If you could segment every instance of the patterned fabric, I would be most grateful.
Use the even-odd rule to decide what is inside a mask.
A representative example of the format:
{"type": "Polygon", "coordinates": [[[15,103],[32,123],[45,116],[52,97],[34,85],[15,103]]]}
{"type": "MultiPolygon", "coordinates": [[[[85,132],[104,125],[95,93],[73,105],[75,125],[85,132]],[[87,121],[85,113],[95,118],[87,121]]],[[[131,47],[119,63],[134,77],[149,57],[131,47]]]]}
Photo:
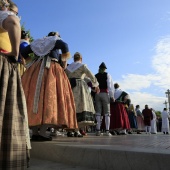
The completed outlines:
{"type": "Polygon", "coordinates": [[[72,63],[67,66],[67,70],[72,73],[73,72],[83,65],[82,63],[78,62],[74,62],[72,63]]]}
{"type": "Polygon", "coordinates": [[[14,64],[9,62],[6,57],[0,55],[0,170],[22,170],[26,169],[26,128],[26,121],[25,121],[27,113],[26,108],[26,103],[24,93],[21,85],[21,81],[20,76],[18,72],[17,66],[14,64]]]}
{"type": "Polygon", "coordinates": [[[25,71],[22,77],[22,82],[26,98],[28,110],[28,114],[29,126],[36,126],[45,124],[59,127],[64,126],[75,129],[77,128],[76,114],[75,107],[74,99],[70,84],[66,74],[65,73],[63,69],[57,62],[51,60],[51,64],[49,69],[45,68],[43,74],[42,81],[40,89],[40,93],[38,105],[38,110],[37,114],[33,113],[34,99],[37,81],[42,60],[40,61],[35,63],[25,71]]]}
{"type": "Polygon", "coordinates": [[[88,125],[94,124],[94,114],[95,112],[93,103],[90,91],[89,90],[87,83],[84,80],[80,79],[76,79],[76,87],[75,87],[71,90],[73,90],[74,97],[76,108],[77,118],[78,124],[83,124],[87,126],[88,125]]]}
{"type": "Polygon", "coordinates": [[[94,114],[95,112],[93,103],[91,94],[89,90],[89,88],[86,81],[84,79],[86,75],[87,75],[94,86],[94,84],[98,85],[98,83],[95,77],[90,71],[87,67],[86,65],[82,64],[82,66],[72,72],[66,69],[66,74],[67,74],[69,78],[76,78],[76,86],[72,89],[73,91],[76,108],[77,118],[77,120],[80,128],[80,124],[87,125],[95,124],[94,123],[94,114]]]}
{"type": "Polygon", "coordinates": [[[90,112],[95,113],[94,107],[91,95],[88,87],[86,82],[80,79],[76,79],[76,87],[71,90],[73,90],[74,98],[76,106],[76,113],[80,113],[84,111],[86,111],[90,112]]]}
{"type": "Polygon", "coordinates": [[[22,76],[26,69],[23,64],[18,63],[18,69],[21,76],[22,76]]]}
{"type": "Polygon", "coordinates": [[[62,39],[57,36],[48,36],[50,37],[45,37],[40,39],[34,40],[30,45],[31,48],[34,53],[38,56],[44,56],[48,54],[49,52],[50,54],[50,51],[54,48],[56,41],[62,39]]]}

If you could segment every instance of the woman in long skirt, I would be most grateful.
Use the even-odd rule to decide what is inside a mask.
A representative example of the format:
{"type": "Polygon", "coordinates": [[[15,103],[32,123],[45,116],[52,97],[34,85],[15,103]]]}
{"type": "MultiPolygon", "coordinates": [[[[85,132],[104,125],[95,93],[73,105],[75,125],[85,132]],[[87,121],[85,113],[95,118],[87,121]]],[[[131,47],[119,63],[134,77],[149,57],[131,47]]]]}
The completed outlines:
{"type": "Polygon", "coordinates": [[[53,139],[46,134],[47,127],[77,129],[76,113],[74,99],[72,91],[69,80],[59,62],[59,50],[61,49],[62,53],[61,58],[64,62],[70,55],[68,49],[68,45],[58,36],[57,32],[50,32],[47,37],[35,40],[21,51],[22,56],[26,59],[28,59],[30,53],[34,53],[37,57],[31,62],[27,68],[22,77],[22,82],[26,98],[28,110],[28,116],[29,126],[32,128],[33,132],[32,140],[39,141],[49,141],[53,139]],[[41,128],[39,133],[38,128],[41,128]]]}
{"type": "Polygon", "coordinates": [[[30,149],[30,145],[27,122],[27,113],[25,97],[21,83],[20,75],[17,68],[17,57],[19,53],[20,28],[19,20],[13,12],[7,11],[7,7],[9,4],[4,0],[2,4],[0,0],[0,53],[1,51],[0,58],[0,170],[25,170],[27,166],[27,153],[26,149],[30,149]]]}
{"type": "Polygon", "coordinates": [[[78,52],[77,51],[74,55],[74,62],[67,66],[66,70],[65,71],[72,84],[72,89],[74,97],[76,108],[76,112],[78,125],[82,133],[82,134],[86,135],[82,132],[85,132],[81,129],[85,129],[85,126],[91,126],[95,124],[95,120],[94,117],[95,111],[91,94],[89,90],[88,82],[92,83],[92,86],[96,88],[98,88],[98,84],[99,85],[96,78],[92,73],[87,67],[86,65],[82,63],[82,55],[78,52]],[[73,80],[74,82],[74,88],[73,85],[73,80]]]}
{"type": "MultiPolygon", "coordinates": [[[[131,103],[127,110],[128,115],[131,129],[132,131],[136,131],[137,130],[137,126],[136,113],[134,107],[133,103],[132,105],[131,103]]],[[[131,134],[133,132],[130,131],[127,133],[131,134]]]]}
{"type": "Polygon", "coordinates": [[[157,134],[157,117],[155,112],[154,109],[151,108],[152,112],[153,118],[151,121],[151,134],[157,134]]]}
{"type": "Polygon", "coordinates": [[[141,134],[142,131],[145,131],[145,127],[143,114],[142,113],[140,109],[140,105],[136,105],[135,112],[136,110],[137,117],[137,121],[138,129],[137,133],[140,134],[141,134]]]}

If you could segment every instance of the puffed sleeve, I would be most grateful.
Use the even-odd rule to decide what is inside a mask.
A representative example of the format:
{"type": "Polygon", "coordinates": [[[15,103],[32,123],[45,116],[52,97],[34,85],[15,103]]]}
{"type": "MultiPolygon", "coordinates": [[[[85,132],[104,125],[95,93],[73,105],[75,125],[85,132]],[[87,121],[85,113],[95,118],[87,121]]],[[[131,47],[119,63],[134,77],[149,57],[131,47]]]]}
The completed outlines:
{"type": "Polygon", "coordinates": [[[68,44],[62,40],[57,40],[55,44],[54,50],[55,49],[61,49],[62,53],[66,53],[69,52],[68,44]]]}
{"type": "Polygon", "coordinates": [[[54,50],[55,49],[60,49],[62,53],[61,58],[63,61],[69,59],[71,55],[70,54],[68,46],[68,44],[62,40],[57,40],[55,44],[54,50]]]}
{"type": "Polygon", "coordinates": [[[26,59],[28,58],[30,53],[34,53],[33,52],[31,49],[30,45],[29,45],[24,48],[22,48],[20,52],[22,56],[26,59]]]}
{"type": "Polygon", "coordinates": [[[84,72],[86,75],[86,76],[90,78],[91,82],[93,87],[95,87],[99,86],[99,84],[96,78],[92,72],[88,69],[87,65],[84,65],[84,72]]]}

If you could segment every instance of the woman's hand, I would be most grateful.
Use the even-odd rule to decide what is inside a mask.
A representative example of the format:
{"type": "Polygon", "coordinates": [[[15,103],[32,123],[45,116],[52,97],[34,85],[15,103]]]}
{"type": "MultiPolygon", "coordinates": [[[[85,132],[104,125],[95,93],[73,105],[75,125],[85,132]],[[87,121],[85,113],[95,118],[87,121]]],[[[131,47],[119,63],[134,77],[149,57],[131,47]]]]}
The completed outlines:
{"type": "Polygon", "coordinates": [[[67,61],[62,61],[64,71],[67,67],[67,61]]]}
{"type": "Polygon", "coordinates": [[[98,86],[96,88],[95,86],[95,91],[97,94],[100,93],[100,90],[98,86]]]}
{"type": "Polygon", "coordinates": [[[110,97],[110,101],[112,102],[116,102],[115,101],[113,97],[110,97]]]}
{"type": "Polygon", "coordinates": [[[21,63],[21,64],[25,65],[26,64],[26,60],[21,56],[21,61],[20,59],[21,63]]]}

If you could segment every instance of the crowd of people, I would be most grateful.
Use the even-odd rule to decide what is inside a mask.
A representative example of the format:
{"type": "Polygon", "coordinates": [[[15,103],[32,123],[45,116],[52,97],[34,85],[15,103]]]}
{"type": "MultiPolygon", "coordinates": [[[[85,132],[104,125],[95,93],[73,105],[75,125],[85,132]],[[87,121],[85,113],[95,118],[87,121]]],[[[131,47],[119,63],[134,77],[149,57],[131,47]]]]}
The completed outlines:
{"type": "MultiPolygon", "coordinates": [[[[95,126],[95,132],[96,136],[101,136],[103,131],[105,136],[119,135],[123,135],[135,133],[140,134],[144,132],[148,134],[157,134],[157,117],[154,110],[146,105],[142,112],[139,105],[134,106],[130,98],[130,94],[124,91],[120,88],[118,83],[114,83],[110,74],[106,72],[107,66],[103,61],[99,66],[98,74],[92,73],[85,63],[83,65],[83,58],[81,52],[76,52],[73,57],[75,61],[70,64],[66,63],[71,56],[68,45],[61,37],[58,32],[49,32],[45,37],[29,42],[29,34],[25,31],[21,29],[19,17],[17,17],[18,11],[17,5],[9,0],[0,0],[0,92],[0,169],[7,170],[22,170],[29,166],[29,161],[30,157],[29,152],[31,148],[30,139],[30,129],[32,130],[31,141],[51,141],[52,137],[47,133],[47,129],[52,128],[56,131],[61,128],[66,131],[68,137],[83,137],[86,133],[86,126],[95,126]]],[[[162,130],[163,134],[169,134],[169,113],[165,107],[162,113],[162,130]]]]}

